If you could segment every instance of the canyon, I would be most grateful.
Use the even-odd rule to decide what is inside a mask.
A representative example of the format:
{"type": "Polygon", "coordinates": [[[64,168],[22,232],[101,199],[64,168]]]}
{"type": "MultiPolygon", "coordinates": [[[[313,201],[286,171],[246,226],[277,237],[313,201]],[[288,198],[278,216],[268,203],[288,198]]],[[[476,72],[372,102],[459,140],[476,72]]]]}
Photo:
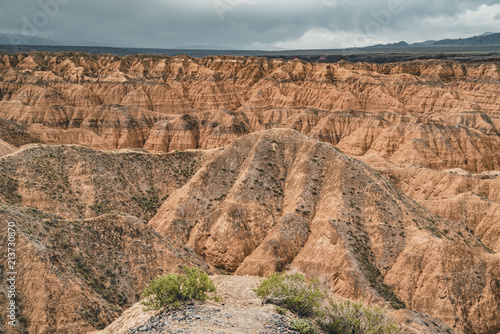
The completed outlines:
{"type": "MultiPolygon", "coordinates": [[[[466,62],[434,60],[388,63],[310,63],[300,60],[233,57],[95,56],[79,53],[22,53],[0,55],[0,215],[2,223],[17,221],[23,268],[18,279],[22,292],[18,302],[23,319],[21,329],[31,333],[84,332],[103,329],[139,300],[141,289],[152,278],[170,271],[179,272],[184,265],[196,265],[211,274],[230,273],[237,276],[266,276],[277,271],[294,270],[321,279],[331,292],[345,298],[360,299],[389,308],[403,325],[413,311],[463,333],[497,333],[500,329],[500,256],[500,64],[493,62],[466,62]]],[[[6,291],[0,289],[0,305],[6,303],[6,291]]],[[[429,327],[414,332],[436,332],[429,327]]]]}

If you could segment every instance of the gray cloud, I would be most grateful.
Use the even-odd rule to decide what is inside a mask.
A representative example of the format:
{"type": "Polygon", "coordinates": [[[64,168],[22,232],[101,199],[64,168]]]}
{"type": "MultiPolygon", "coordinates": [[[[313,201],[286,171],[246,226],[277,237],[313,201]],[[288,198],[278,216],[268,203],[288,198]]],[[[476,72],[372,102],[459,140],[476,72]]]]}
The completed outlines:
{"type": "Polygon", "coordinates": [[[237,48],[307,48],[311,47],[326,48],[344,47],[353,44],[368,44],[406,40],[410,42],[449,37],[462,37],[497,30],[500,16],[500,4],[498,0],[400,0],[400,5],[394,4],[399,0],[373,0],[369,1],[337,0],[188,0],[181,1],[157,0],[5,0],[0,13],[0,31],[11,33],[27,32],[67,41],[92,41],[101,45],[168,48],[183,45],[219,45],[237,48]],[[482,20],[476,20],[477,15],[482,15],[482,20]]]}

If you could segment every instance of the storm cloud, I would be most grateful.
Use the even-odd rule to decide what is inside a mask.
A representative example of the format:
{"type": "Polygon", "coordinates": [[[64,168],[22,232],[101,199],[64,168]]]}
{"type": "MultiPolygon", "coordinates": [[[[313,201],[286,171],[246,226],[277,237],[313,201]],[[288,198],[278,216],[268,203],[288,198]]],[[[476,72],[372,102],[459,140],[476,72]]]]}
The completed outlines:
{"type": "Polygon", "coordinates": [[[99,45],[133,47],[174,48],[179,46],[208,45],[244,49],[281,49],[336,48],[402,41],[415,42],[432,39],[468,37],[488,31],[498,31],[500,26],[500,1],[446,0],[373,0],[368,1],[338,0],[187,0],[180,1],[158,0],[3,0],[0,11],[0,32],[24,34],[48,37],[68,43],[88,41],[99,45]]]}

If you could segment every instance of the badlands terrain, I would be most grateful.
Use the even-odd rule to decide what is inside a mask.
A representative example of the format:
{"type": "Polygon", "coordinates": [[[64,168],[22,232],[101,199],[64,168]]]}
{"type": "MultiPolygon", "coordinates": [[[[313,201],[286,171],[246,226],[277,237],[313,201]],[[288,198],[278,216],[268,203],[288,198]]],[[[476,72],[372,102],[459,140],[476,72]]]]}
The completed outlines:
{"type": "MultiPolygon", "coordinates": [[[[17,222],[18,286],[17,302],[18,327],[13,331],[2,314],[1,333],[85,333],[104,329],[104,333],[125,332],[165,315],[143,313],[137,303],[145,283],[156,276],[194,265],[213,275],[230,274],[235,276],[213,276],[228,300],[222,311],[232,315],[236,328],[257,333],[285,326],[289,318],[276,316],[271,308],[256,305],[251,290],[259,279],[277,271],[297,270],[320,280],[339,298],[360,299],[386,307],[409,333],[499,333],[500,324],[500,66],[498,62],[417,61],[378,64],[341,62],[329,64],[277,59],[233,57],[93,56],[81,53],[25,53],[14,55],[0,54],[0,220],[4,231],[8,221],[17,222]],[[241,309],[245,309],[271,328],[247,328],[241,309]],[[235,285],[247,294],[239,301],[229,287],[235,285]]],[[[218,305],[188,305],[190,312],[210,313],[218,305]]],[[[2,283],[0,291],[2,310],[7,306],[7,285],[2,283]]],[[[2,252],[0,280],[6,282],[6,252],[2,252]]],[[[1,237],[0,246],[6,249],[6,239],[1,237]]],[[[199,330],[188,326],[186,333],[199,330]]]]}

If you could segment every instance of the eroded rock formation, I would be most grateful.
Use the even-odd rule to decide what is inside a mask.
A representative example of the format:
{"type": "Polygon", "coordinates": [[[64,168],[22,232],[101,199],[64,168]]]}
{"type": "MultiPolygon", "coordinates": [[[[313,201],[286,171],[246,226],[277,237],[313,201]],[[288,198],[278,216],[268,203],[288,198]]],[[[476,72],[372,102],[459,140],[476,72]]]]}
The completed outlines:
{"type": "Polygon", "coordinates": [[[472,171],[492,170],[498,167],[500,108],[499,69],[497,63],[481,64],[446,61],[420,61],[386,64],[354,64],[343,62],[335,64],[309,63],[298,60],[288,61],[276,59],[232,57],[212,57],[197,59],[187,57],[137,56],[124,57],[71,54],[32,53],[2,56],[0,63],[1,84],[0,117],[30,126],[30,131],[46,143],[79,144],[99,149],[144,148],[153,152],[167,152],[173,150],[220,147],[247,133],[274,127],[288,127],[337,145],[348,154],[355,155],[374,153],[399,165],[405,166],[413,164],[442,169],[459,167],[472,171]]]}
{"type": "Polygon", "coordinates": [[[333,291],[345,297],[360,298],[363,291],[369,291],[373,301],[385,301],[396,308],[405,306],[436,316],[460,331],[494,333],[500,327],[495,314],[500,305],[498,295],[500,286],[499,257],[490,253],[465,226],[436,216],[408,198],[386,179],[364,164],[350,158],[329,145],[309,138],[295,131],[282,129],[257,132],[240,138],[209,160],[186,185],[173,193],[149,223],[158,232],[191,247],[212,265],[242,275],[265,275],[288,268],[293,268],[327,280],[333,291]]]}
{"type": "MultiPolygon", "coordinates": [[[[132,304],[138,301],[140,292],[150,279],[168,272],[180,272],[182,266],[196,265],[210,272],[211,268],[194,254],[181,249],[174,249],[168,239],[161,236],[139,219],[129,215],[110,214],[90,219],[68,221],[32,208],[18,208],[0,203],[0,218],[5,231],[8,221],[16,222],[17,275],[16,280],[16,311],[17,325],[14,331],[6,322],[8,318],[2,317],[1,324],[11,332],[48,333],[81,333],[104,328],[132,304]]],[[[0,303],[5,310],[9,301],[3,287],[0,296],[0,303]]],[[[1,262],[7,264],[7,253],[2,251],[1,262]]],[[[7,278],[6,271],[2,270],[0,277],[5,283],[7,278]]],[[[1,238],[0,246],[7,248],[6,238],[1,238]]]]}
{"type": "MultiPolygon", "coordinates": [[[[17,220],[20,227],[20,245],[26,250],[21,260],[31,266],[20,275],[22,329],[37,332],[93,330],[108,324],[136,299],[145,282],[159,273],[178,270],[181,265],[195,263],[210,271],[208,263],[237,274],[265,275],[290,268],[324,279],[335,293],[358,299],[368,290],[368,301],[398,308],[404,306],[435,316],[462,333],[498,333],[500,326],[496,312],[500,307],[500,192],[500,73],[498,63],[464,63],[452,61],[418,61],[383,64],[349,63],[313,64],[297,60],[231,57],[191,58],[187,57],[137,56],[123,57],[76,54],[27,53],[15,55],[0,54],[0,214],[2,221],[17,220]],[[34,275],[40,275],[43,284],[37,284],[34,275]]],[[[421,314],[413,318],[426,322],[421,314]]]]}

